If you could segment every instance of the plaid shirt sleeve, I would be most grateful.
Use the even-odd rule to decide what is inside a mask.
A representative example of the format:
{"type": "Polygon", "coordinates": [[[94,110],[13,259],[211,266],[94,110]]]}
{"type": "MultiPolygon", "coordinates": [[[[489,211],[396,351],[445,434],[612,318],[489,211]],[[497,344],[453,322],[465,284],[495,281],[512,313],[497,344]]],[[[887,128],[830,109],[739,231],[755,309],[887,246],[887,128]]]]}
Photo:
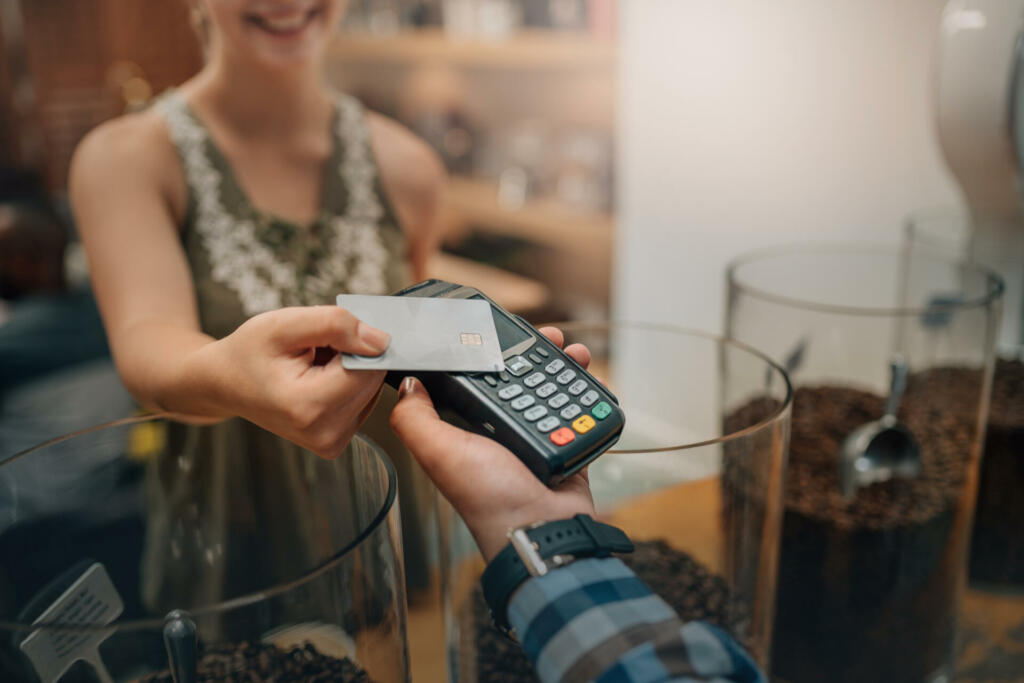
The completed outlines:
{"type": "Polygon", "coordinates": [[[674,611],[617,558],[584,559],[525,582],[509,603],[509,621],[543,683],[584,681],[642,683],[714,681],[718,683],[765,683],[766,679],[743,649],[723,631],[702,622],[683,623],[674,611]]]}

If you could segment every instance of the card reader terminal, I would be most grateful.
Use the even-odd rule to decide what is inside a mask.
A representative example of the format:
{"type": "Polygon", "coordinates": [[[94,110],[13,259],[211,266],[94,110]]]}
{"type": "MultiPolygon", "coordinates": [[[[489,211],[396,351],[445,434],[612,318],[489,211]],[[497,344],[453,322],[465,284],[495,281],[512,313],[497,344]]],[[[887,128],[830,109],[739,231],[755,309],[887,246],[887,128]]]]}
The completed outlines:
{"type": "Polygon", "coordinates": [[[506,371],[494,373],[419,372],[389,371],[386,381],[396,388],[405,376],[414,375],[423,383],[443,419],[496,440],[517,455],[543,483],[553,486],[585,466],[617,442],[624,428],[624,415],[615,396],[583,368],[525,320],[506,311],[475,288],[438,280],[428,280],[397,292],[395,296],[483,299],[490,303],[506,371]]]}

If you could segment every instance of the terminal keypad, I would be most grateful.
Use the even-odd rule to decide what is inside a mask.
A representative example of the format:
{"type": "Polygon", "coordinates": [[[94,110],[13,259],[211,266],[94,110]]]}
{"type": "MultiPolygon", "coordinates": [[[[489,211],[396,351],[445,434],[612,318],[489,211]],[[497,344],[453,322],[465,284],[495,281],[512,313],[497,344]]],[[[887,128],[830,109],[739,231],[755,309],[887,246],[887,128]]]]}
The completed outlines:
{"type": "Polygon", "coordinates": [[[612,413],[611,405],[602,399],[602,395],[589,379],[582,377],[561,358],[552,358],[552,353],[538,344],[522,356],[516,356],[506,361],[506,372],[482,375],[483,383],[490,387],[499,387],[493,394],[510,412],[542,434],[547,434],[551,443],[558,447],[566,446],[592,429],[612,413]]]}

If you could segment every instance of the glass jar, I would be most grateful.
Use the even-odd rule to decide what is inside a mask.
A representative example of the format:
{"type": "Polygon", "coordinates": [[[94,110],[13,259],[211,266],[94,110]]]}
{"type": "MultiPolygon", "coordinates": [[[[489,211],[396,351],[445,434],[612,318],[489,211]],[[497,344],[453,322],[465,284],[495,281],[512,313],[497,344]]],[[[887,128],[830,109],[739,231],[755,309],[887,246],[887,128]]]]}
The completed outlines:
{"type": "Polygon", "coordinates": [[[961,594],[1002,291],[1002,281],[990,271],[950,259],[893,248],[834,246],[768,250],[737,259],[728,269],[727,334],[756,345],[785,366],[795,387],[789,462],[786,481],[773,650],[773,677],[783,681],[950,681],[958,610],[961,594]],[[870,423],[884,435],[853,430],[870,423]]]}
{"type": "Polygon", "coordinates": [[[976,227],[978,220],[959,210],[937,209],[913,213],[905,223],[905,248],[915,253],[938,253],[983,264],[1000,272],[1006,284],[1003,323],[997,349],[988,422],[986,428],[968,565],[969,586],[962,613],[964,636],[957,669],[961,676],[980,680],[1017,678],[1024,669],[1024,648],[1020,648],[1018,634],[1024,626],[1024,536],[1020,533],[1024,516],[1024,498],[1019,494],[1024,483],[1024,272],[1024,224],[976,227]]]}
{"type": "Polygon", "coordinates": [[[140,416],[70,434],[12,456],[0,465],[0,679],[7,681],[171,681],[221,680],[228,675],[303,681],[328,671],[334,680],[407,681],[406,617],[395,470],[383,451],[359,434],[337,459],[329,461],[280,441],[289,452],[257,453],[276,437],[238,419],[205,426],[184,424],[162,416],[140,416]],[[240,457],[226,471],[214,472],[227,461],[217,450],[231,443],[240,457]],[[277,463],[273,480],[254,471],[260,464],[277,463]],[[203,482],[225,476],[224,487],[212,489],[203,482]]]}
{"type": "MultiPolygon", "coordinates": [[[[636,551],[621,558],[685,620],[702,619],[723,627],[750,651],[760,665],[767,668],[770,650],[782,483],[788,435],[791,391],[783,370],[753,349],[719,337],[673,327],[638,323],[555,323],[565,332],[566,344],[585,343],[592,353],[591,372],[617,396],[627,419],[620,441],[588,467],[598,518],[625,530],[636,545],[636,551]]],[[[464,525],[449,506],[442,504],[442,569],[450,681],[504,680],[536,680],[520,648],[492,627],[478,584],[484,565],[464,525]]]]}

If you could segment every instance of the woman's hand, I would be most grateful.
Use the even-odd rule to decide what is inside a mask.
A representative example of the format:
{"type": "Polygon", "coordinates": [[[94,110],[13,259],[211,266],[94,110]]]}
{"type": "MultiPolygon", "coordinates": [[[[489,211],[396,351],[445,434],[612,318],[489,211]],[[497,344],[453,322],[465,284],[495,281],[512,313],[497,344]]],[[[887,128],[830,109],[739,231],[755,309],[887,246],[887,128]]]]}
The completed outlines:
{"type": "Polygon", "coordinates": [[[377,356],[386,349],[390,340],[387,334],[360,321],[347,311],[334,305],[280,309],[253,317],[228,336],[199,348],[186,362],[186,375],[199,391],[207,391],[220,412],[243,417],[325,458],[333,458],[339,455],[375,405],[384,377],[384,371],[349,371],[342,367],[340,352],[377,356]]]}
{"type": "MultiPolygon", "coordinates": [[[[568,518],[580,513],[593,514],[594,508],[585,471],[568,478],[555,489],[549,489],[511,452],[491,439],[462,430],[440,420],[424,387],[410,376],[403,381],[400,391],[400,400],[390,416],[392,427],[426,472],[467,523],[486,561],[490,561],[507,543],[507,531],[535,522],[568,518]]],[[[575,343],[565,351],[584,367],[589,364],[590,354],[586,347],[575,343]]],[[[541,332],[560,346],[565,342],[562,333],[554,328],[543,328],[541,332]]]]}

